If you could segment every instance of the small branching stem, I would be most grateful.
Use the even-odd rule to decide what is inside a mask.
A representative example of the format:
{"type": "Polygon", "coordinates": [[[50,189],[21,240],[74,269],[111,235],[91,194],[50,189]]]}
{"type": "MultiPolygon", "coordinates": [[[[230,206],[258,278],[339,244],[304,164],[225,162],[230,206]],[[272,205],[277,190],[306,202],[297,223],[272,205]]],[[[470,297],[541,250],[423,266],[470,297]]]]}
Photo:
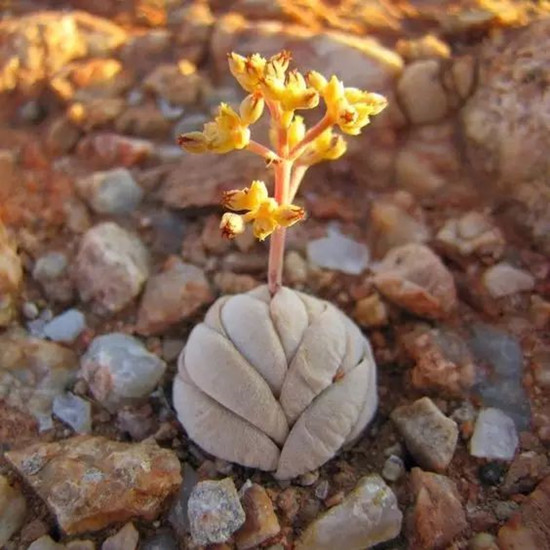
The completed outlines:
{"type": "Polygon", "coordinates": [[[247,150],[260,156],[269,162],[277,162],[279,159],[278,155],[273,151],[267,147],[251,139],[246,148],[247,150]]]}
{"type": "Polygon", "coordinates": [[[308,130],[304,138],[290,151],[289,156],[290,160],[295,161],[304,152],[307,146],[321,134],[331,126],[332,126],[333,122],[329,116],[327,114],[314,126],[308,130]]]}

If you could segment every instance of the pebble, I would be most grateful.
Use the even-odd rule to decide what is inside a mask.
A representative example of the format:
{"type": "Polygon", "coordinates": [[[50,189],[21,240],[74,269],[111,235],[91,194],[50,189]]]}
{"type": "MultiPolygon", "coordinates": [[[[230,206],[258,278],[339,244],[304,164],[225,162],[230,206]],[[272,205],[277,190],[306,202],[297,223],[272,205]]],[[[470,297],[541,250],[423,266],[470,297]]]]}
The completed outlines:
{"type": "Polygon", "coordinates": [[[224,271],[222,272],[217,272],[214,276],[214,283],[222,295],[245,293],[260,285],[260,283],[250,275],[233,273],[229,271],[224,271]]]}
{"type": "Polygon", "coordinates": [[[473,457],[504,460],[512,460],[519,443],[517,431],[513,420],[502,411],[495,408],[482,409],[477,418],[473,435],[470,442],[470,453],[473,457]]]}
{"type": "Polygon", "coordinates": [[[245,513],[241,505],[237,491],[231,477],[218,481],[201,481],[192,490],[188,503],[188,511],[191,534],[195,543],[199,545],[205,545],[215,543],[222,543],[228,540],[234,532],[238,530],[245,522],[245,513]]]}
{"type": "Polygon", "coordinates": [[[30,320],[36,319],[37,318],[39,314],[39,310],[37,305],[33,302],[24,302],[22,308],[22,312],[25,317],[26,318],[30,320]]]}
{"type": "Polygon", "coordinates": [[[479,323],[472,326],[472,336],[469,343],[474,355],[474,359],[490,369],[489,374],[480,369],[476,389],[479,393],[484,406],[500,409],[514,420],[519,430],[526,430],[530,429],[531,414],[529,400],[522,383],[523,373],[523,355],[521,347],[516,339],[500,329],[479,323]]]}
{"type": "Polygon", "coordinates": [[[348,550],[360,550],[395,538],[401,532],[402,518],[395,495],[379,475],[373,474],[361,479],[354,490],[339,504],[333,507],[315,520],[306,529],[296,544],[296,550],[333,550],[337,548],[344,548],[348,550]]]}
{"type": "Polygon", "coordinates": [[[194,488],[199,481],[199,477],[195,470],[187,463],[183,464],[183,481],[181,485],[177,496],[174,501],[168,517],[170,523],[180,538],[185,537],[190,530],[190,525],[188,513],[188,507],[189,499],[194,488]]]}
{"type": "Polygon", "coordinates": [[[494,510],[496,516],[500,521],[504,521],[508,519],[516,512],[519,507],[519,504],[513,501],[500,501],[495,504],[494,510]]]}
{"type": "Polygon", "coordinates": [[[499,550],[495,537],[489,533],[477,533],[470,541],[469,546],[469,550],[499,550]]]}
{"type": "Polygon", "coordinates": [[[319,472],[320,471],[316,470],[312,472],[308,472],[300,476],[299,477],[297,481],[298,484],[304,487],[308,487],[314,485],[317,481],[319,477],[319,472]]]}
{"type": "Polygon", "coordinates": [[[367,246],[341,234],[338,229],[329,228],[327,237],[309,241],[307,245],[307,252],[308,260],[320,268],[334,270],[353,275],[359,275],[365,270],[369,262],[369,251],[367,246]]]}
{"type": "Polygon", "coordinates": [[[9,480],[4,476],[0,474],[0,548],[23,526],[27,509],[25,498],[18,489],[10,485],[9,480]]]}
{"type": "Polygon", "coordinates": [[[524,270],[519,269],[503,262],[502,262],[487,269],[482,277],[483,284],[489,293],[493,298],[499,298],[523,292],[533,291],[535,284],[535,279],[531,274],[524,270]]]}
{"type": "Polygon", "coordinates": [[[139,540],[139,534],[132,523],[130,521],[114,535],[106,539],[102,545],[101,550],[136,550],[139,540]]]}
{"type": "Polygon", "coordinates": [[[245,522],[235,535],[235,540],[238,550],[248,550],[256,547],[272,537],[276,536],[281,530],[277,517],[274,511],[272,502],[264,488],[257,484],[252,484],[245,492],[241,499],[246,518],[245,522]]]}
{"type": "Polygon", "coordinates": [[[431,249],[424,245],[412,243],[391,249],[377,268],[373,281],[378,290],[389,300],[406,310],[416,315],[433,319],[445,318],[455,309],[457,302],[456,290],[453,276],[440,259],[431,249]]]}
{"type": "Polygon", "coordinates": [[[396,408],[391,414],[391,418],[401,434],[409,451],[419,465],[426,469],[441,472],[445,470],[453,458],[458,438],[458,428],[455,422],[443,414],[429,397],[424,397],[411,404],[396,408]]]}
{"type": "Polygon", "coordinates": [[[33,270],[32,275],[35,280],[42,283],[48,281],[58,278],[64,274],[68,266],[68,260],[65,254],[60,252],[51,252],[39,257],[36,261],[33,270]]]}
{"type": "Polygon", "coordinates": [[[300,253],[296,251],[289,251],[286,255],[283,268],[284,270],[284,278],[288,283],[290,285],[303,284],[307,281],[308,275],[308,265],[306,261],[300,253]]]}
{"type": "Polygon", "coordinates": [[[56,396],[53,402],[53,414],[63,422],[68,425],[77,433],[85,434],[90,433],[92,429],[91,410],[91,406],[90,402],[79,397],[71,393],[67,392],[56,396]]]}
{"type": "Polygon", "coordinates": [[[504,474],[505,468],[502,463],[496,462],[489,462],[480,466],[479,471],[479,476],[480,480],[484,485],[491,486],[495,486],[499,484],[502,480],[504,474]]]}
{"type": "Polygon", "coordinates": [[[330,489],[330,485],[328,481],[329,480],[321,480],[317,485],[315,488],[315,496],[320,500],[325,500],[327,497],[330,489]]]}
{"type": "Polygon", "coordinates": [[[81,374],[88,384],[93,395],[102,405],[112,412],[123,406],[135,404],[147,397],[154,390],[166,370],[166,363],[158,357],[147,350],[140,341],[133,337],[122,333],[111,333],[94,338],[87,351],[81,359],[81,374]]]}
{"type": "Polygon", "coordinates": [[[78,359],[74,352],[55,343],[35,338],[20,330],[15,329],[0,335],[0,399],[4,399],[7,405],[32,414],[38,422],[41,431],[47,430],[53,427],[51,415],[53,402],[56,396],[62,394],[76,376],[78,364],[78,359]]]}
{"type": "Polygon", "coordinates": [[[168,338],[164,338],[162,342],[162,357],[166,362],[170,362],[174,360],[178,357],[184,346],[185,342],[184,340],[168,338]]]}
{"type": "Polygon", "coordinates": [[[70,309],[55,317],[43,327],[43,333],[45,337],[56,342],[67,343],[71,343],[86,329],[86,320],[83,314],[79,311],[75,309],[70,309]]]}
{"type": "Polygon", "coordinates": [[[137,409],[131,408],[125,408],[119,411],[117,415],[117,425],[120,430],[129,434],[134,441],[141,441],[154,434],[158,428],[157,423],[157,418],[153,413],[151,406],[147,404],[142,407],[137,409]]]}
{"type": "Polygon", "coordinates": [[[545,454],[540,454],[533,451],[526,451],[516,456],[510,465],[501,488],[501,492],[505,495],[512,495],[518,493],[528,493],[533,490],[538,482],[544,477],[550,473],[550,463],[545,454]]]}
{"type": "Polygon", "coordinates": [[[162,532],[156,534],[142,542],[139,550],[178,550],[179,548],[178,544],[174,536],[169,532],[162,532]]]}
{"type": "Polygon", "coordinates": [[[150,522],[157,517],[167,497],[178,489],[181,482],[180,463],[174,452],[161,448],[151,440],[140,443],[125,443],[109,440],[103,437],[86,435],[74,437],[51,443],[38,443],[20,450],[9,451],[5,456],[26,482],[45,502],[54,515],[61,529],[68,535],[100,530],[115,522],[121,522],[137,516],[150,522]]]}
{"type": "Polygon", "coordinates": [[[144,335],[152,335],[163,331],[172,325],[190,317],[202,307],[214,299],[208,282],[203,271],[199,268],[191,264],[183,262],[175,257],[171,257],[168,261],[163,272],[150,278],[146,286],[139,310],[136,327],[137,332],[144,335]]]}
{"type": "Polygon", "coordinates": [[[359,325],[368,328],[384,326],[388,324],[388,309],[378,293],[375,293],[370,296],[361,299],[357,302],[353,313],[353,317],[359,325]]]}
{"type": "Polygon", "coordinates": [[[447,96],[440,79],[441,66],[438,60],[432,59],[414,61],[406,66],[397,85],[397,93],[405,113],[413,124],[423,124],[437,122],[446,116],[448,109],[448,103],[447,96]]]}
{"type": "Polygon", "coordinates": [[[436,239],[439,245],[444,247],[449,252],[463,256],[468,256],[474,254],[478,256],[499,259],[502,255],[504,251],[506,243],[503,235],[500,229],[485,215],[479,212],[471,211],[456,219],[449,219],[437,234],[436,239]]]}
{"type": "Polygon", "coordinates": [[[82,198],[86,200],[89,205],[96,213],[117,215],[128,214],[135,210],[141,201],[143,196],[143,191],[134,179],[131,173],[125,168],[116,168],[111,170],[96,172],[90,175],[76,180],[75,185],[78,192],[82,198]]]}
{"type": "Polygon", "coordinates": [[[381,475],[387,481],[394,482],[401,478],[405,471],[403,460],[398,456],[394,455],[390,455],[386,460],[383,467],[381,475]]]}
{"type": "Polygon", "coordinates": [[[63,544],[57,543],[48,535],[45,535],[34,541],[30,546],[29,546],[27,550],[67,550],[63,544]]]}
{"type": "Polygon", "coordinates": [[[147,250],[137,237],[111,221],[94,226],[87,231],[81,241],[75,264],[75,280],[81,299],[85,302],[93,301],[98,307],[112,313],[119,311],[131,302],[139,293],[149,275],[149,259],[147,250]]]}
{"type": "Polygon", "coordinates": [[[413,468],[411,472],[411,489],[414,500],[414,506],[411,512],[409,528],[411,531],[408,538],[411,550],[433,550],[441,548],[447,548],[450,542],[458,535],[466,529],[467,525],[466,517],[460,500],[460,496],[455,483],[450,479],[441,475],[423,471],[419,468],[413,468]]]}

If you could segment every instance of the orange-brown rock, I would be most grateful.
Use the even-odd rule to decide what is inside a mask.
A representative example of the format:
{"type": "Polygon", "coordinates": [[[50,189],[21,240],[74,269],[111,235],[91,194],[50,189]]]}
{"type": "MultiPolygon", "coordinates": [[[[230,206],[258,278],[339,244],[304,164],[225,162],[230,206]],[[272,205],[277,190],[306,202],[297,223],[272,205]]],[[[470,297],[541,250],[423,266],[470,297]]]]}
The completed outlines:
{"type": "Polygon", "coordinates": [[[65,533],[74,534],[101,529],[115,522],[122,522],[134,517],[140,517],[150,521],[157,517],[165,499],[179,487],[181,480],[179,460],[172,451],[160,448],[156,443],[149,441],[136,444],[122,443],[95,436],[79,436],[52,443],[39,443],[23,449],[7,452],[6,458],[25,480],[47,504],[65,533]]]}

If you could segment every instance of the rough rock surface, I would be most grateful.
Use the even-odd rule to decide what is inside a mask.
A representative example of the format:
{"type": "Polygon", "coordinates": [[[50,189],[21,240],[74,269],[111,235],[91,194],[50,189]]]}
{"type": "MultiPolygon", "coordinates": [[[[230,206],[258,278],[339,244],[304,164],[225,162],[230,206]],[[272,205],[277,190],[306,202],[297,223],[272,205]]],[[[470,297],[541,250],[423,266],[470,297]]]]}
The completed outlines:
{"type": "Polygon", "coordinates": [[[0,398],[5,400],[8,405],[22,411],[31,413],[39,422],[41,429],[49,429],[52,425],[51,415],[53,399],[62,392],[76,376],[78,361],[76,354],[72,351],[57,344],[29,336],[24,331],[12,330],[0,335],[0,398]]]}
{"type": "Polygon", "coordinates": [[[397,500],[394,494],[379,475],[374,474],[361,479],[354,490],[339,504],[333,507],[307,527],[296,546],[296,550],[333,550],[337,548],[344,548],[348,550],[361,550],[395,538],[401,532],[402,514],[398,507],[397,500]]]}
{"type": "Polygon", "coordinates": [[[545,121],[550,109],[550,101],[545,91],[545,76],[550,57],[550,22],[546,17],[524,29],[510,40],[487,43],[483,53],[478,88],[462,112],[464,133],[468,143],[469,158],[481,176],[486,174],[488,182],[494,186],[495,197],[501,202],[509,197],[517,202],[512,212],[517,223],[529,229],[533,237],[545,250],[549,250],[550,242],[548,227],[550,220],[550,201],[548,191],[548,183],[542,175],[548,173],[550,161],[545,153],[550,143],[545,121]],[[517,201],[524,207],[518,209],[517,201]]]}
{"type": "Polygon", "coordinates": [[[179,369],[174,385],[174,404],[180,421],[192,439],[209,452],[224,459],[268,471],[276,470],[276,478],[288,479],[313,470],[331,458],[344,444],[356,440],[373,415],[377,404],[375,383],[376,371],[369,344],[354,324],[337,309],[325,302],[284,288],[270,301],[267,287],[263,286],[248,293],[219,299],[210,309],[203,323],[195,327],[179,360],[179,369]]]}
{"type": "Polygon", "coordinates": [[[11,485],[6,477],[0,475],[0,546],[2,547],[23,524],[27,508],[26,502],[24,497],[19,490],[11,485]]]}
{"type": "Polygon", "coordinates": [[[155,388],[165,371],[166,363],[146,349],[139,340],[128,335],[120,333],[112,333],[96,337],[81,360],[81,371],[83,378],[87,381],[94,396],[100,403],[110,410],[115,410],[125,405],[135,404],[150,394],[155,388]]]}
{"type": "Polygon", "coordinates": [[[214,299],[208,282],[202,270],[194,265],[184,263],[174,256],[168,260],[164,271],[148,280],[139,310],[136,329],[140,334],[149,335],[161,332],[170,326],[196,313],[198,309],[214,299]]]}
{"type": "Polygon", "coordinates": [[[418,468],[413,468],[411,475],[411,487],[414,497],[414,506],[410,518],[410,526],[412,530],[410,541],[410,547],[415,550],[436,550],[447,547],[450,542],[465,529],[467,525],[466,518],[455,483],[445,476],[422,471],[418,468]]]}
{"type": "Polygon", "coordinates": [[[236,534],[235,537],[238,550],[249,550],[256,547],[270,538],[278,534],[281,529],[270,498],[265,489],[261,486],[257,484],[252,484],[244,493],[241,499],[246,518],[245,522],[236,534]]]}
{"type": "Polygon", "coordinates": [[[75,269],[75,279],[82,301],[92,301],[98,306],[110,312],[117,312],[125,306],[139,293],[149,274],[149,264],[148,253],[139,239],[116,224],[111,222],[107,222],[98,225],[88,230],[82,239],[76,260],[75,269]]]}
{"type": "Polygon", "coordinates": [[[226,478],[219,481],[204,481],[197,484],[191,493],[188,504],[188,512],[191,532],[194,542],[200,545],[205,545],[215,543],[222,543],[228,540],[234,532],[245,523],[245,514],[240,502],[238,493],[231,478],[226,478]]]}
{"type": "Polygon", "coordinates": [[[499,409],[493,408],[487,408],[480,412],[476,421],[474,432],[470,444],[470,451],[473,456],[490,459],[509,460],[513,458],[519,442],[515,424],[513,420],[499,409]]]}
{"type": "Polygon", "coordinates": [[[437,255],[424,245],[418,244],[409,244],[392,249],[377,268],[377,272],[374,278],[374,283],[380,292],[389,300],[401,307],[419,316],[436,319],[448,316],[456,306],[457,298],[453,277],[437,255]]]}
{"type": "Polygon", "coordinates": [[[6,458],[25,480],[49,506],[62,529],[68,534],[72,534],[101,529],[115,522],[121,522],[133,517],[141,517],[150,521],[157,516],[165,499],[178,488],[181,481],[179,460],[172,451],[162,449],[151,441],[135,444],[117,442],[96,436],[78,436],[53,443],[39,443],[23,449],[7,453],[6,458]]]}
{"type": "Polygon", "coordinates": [[[444,415],[437,407],[430,398],[424,397],[411,404],[399,407],[392,412],[391,417],[405,441],[407,447],[419,465],[427,469],[441,472],[446,469],[453,457],[458,438],[458,428],[455,422],[444,415]]]}

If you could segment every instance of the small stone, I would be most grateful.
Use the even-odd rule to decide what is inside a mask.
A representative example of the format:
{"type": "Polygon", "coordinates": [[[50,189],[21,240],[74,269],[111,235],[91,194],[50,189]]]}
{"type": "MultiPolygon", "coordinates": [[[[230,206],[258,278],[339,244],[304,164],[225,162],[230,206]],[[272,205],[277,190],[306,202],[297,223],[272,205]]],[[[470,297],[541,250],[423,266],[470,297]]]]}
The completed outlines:
{"type": "Polygon", "coordinates": [[[495,504],[494,509],[495,514],[499,521],[503,521],[507,520],[516,512],[519,507],[519,504],[513,501],[500,501],[495,504]]]}
{"type": "Polygon", "coordinates": [[[329,480],[321,480],[317,485],[315,489],[315,496],[320,500],[325,500],[327,497],[330,489],[330,485],[328,481],[329,480]]]}
{"type": "Polygon", "coordinates": [[[48,525],[43,521],[37,518],[30,521],[22,528],[20,534],[20,538],[21,542],[25,543],[29,543],[36,540],[41,537],[47,534],[49,530],[48,525]]]}
{"type": "Polygon", "coordinates": [[[231,478],[218,481],[201,481],[193,489],[188,502],[188,512],[190,524],[191,534],[195,543],[201,545],[216,543],[222,543],[228,540],[234,532],[245,523],[245,513],[241,505],[236,488],[231,478]]]}
{"type": "Polygon", "coordinates": [[[19,490],[9,484],[8,478],[0,474],[0,546],[3,546],[22,526],[24,521],[27,508],[25,499],[19,490]]]}
{"type": "Polygon", "coordinates": [[[442,472],[446,469],[453,457],[458,437],[458,428],[455,422],[444,415],[437,407],[430,398],[424,397],[411,404],[399,407],[391,413],[391,417],[405,441],[407,448],[418,464],[424,468],[438,472],[442,472]]]}
{"type": "Polygon", "coordinates": [[[532,550],[541,550],[550,547],[550,477],[546,477],[521,505],[519,511],[498,531],[498,546],[500,550],[515,550],[519,549],[532,550]]]}
{"type": "Polygon", "coordinates": [[[494,486],[498,485],[501,481],[504,474],[504,468],[503,464],[496,462],[489,462],[489,463],[481,465],[479,469],[479,475],[480,481],[484,484],[488,486],[494,486]]]}
{"type": "Polygon", "coordinates": [[[523,270],[514,267],[506,263],[502,262],[493,266],[486,270],[482,277],[483,283],[490,295],[494,298],[499,298],[522,292],[527,292],[533,290],[535,285],[535,279],[531,274],[523,270]]]}
{"type": "Polygon", "coordinates": [[[248,550],[261,544],[268,539],[276,535],[280,532],[280,526],[270,498],[264,488],[256,484],[252,484],[246,491],[241,500],[245,512],[246,518],[245,522],[235,535],[235,541],[239,550],[248,550]]]}
{"type": "Polygon", "coordinates": [[[309,472],[300,476],[299,477],[297,481],[299,485],[300,485],[304,487],[308,487],[314,484],[315,484],[319,477],[319,472],[320,471],[316,470],[312,472],[309,472]]]}
{"type": "Polygon", "coordinates": [[[403,460],[398,456],[394,455],[390,455],[385,461],[381,475],[386,481],[394,482],[401,478],[405,471],[403,460]]]}
{"type": "Polygon", "coordinates": [[[307,281],[308,275],[308,266],[306,260],[296,251],[289,251],[286,255],[283,270],[284,268],[284,278],[290,285],[303,284],[307,281]]]}
{"type": "Polygon", "coordinates": [[[82,138],[79,142],[77,148],[77,152],[80,157],[86,159],[93,160],[95,164],[103,168],[112,168],[118,166],[129,167],[141,164],[152,156],[154,149],[154,144],[149,140],[134,138],[112,133],[93,133],[82,138]]]}
{"type": "Polygon", "coordinates": [[[387,307],[380,297],[379,293],[375,293],[358,301],[355,306],[353,317],[359,325],[369,328],[384,326],[388,324],[388,312],[387,307]]]}
{"type": "Polygon", "coordinates": [[[65,113],[53,119],[47,128],[45,138],[46,145],[49,152],[54,155],[62,155],[70,152],[77,144],[81,136],[81,129],[74,123],[70,119],[65,113]]]}
{"type": "Polygon", "coordinates": [[[125,408],[119,411],[117,415],[117,425],[120,430],[129,434],[134,441],[141,441],[154,434],[158,428],[156,419],[153,415],[151,406],[147,404],[142,407],[137,409],[125,408]]]}
{"type": "Polygon", "coordinates": [[[38,438],[38,421],[28,412],[24,412],[14,407],[9,406],[4,400],[0,399],[0,447],[4,452],[11,449],[23,447],[37,440],[38,438]]]}
{"type": "Polygon", "coordinates": [[[41,283],[57,279],[65,273],[68,266],[68,261],[66,255],[60,252],[50,252],[38,258],[34,266],[32,275],[35,280],[41,283]]]}
{"type": "Polygon", "coordinates": [[[95,436],[77,436],[52,443],[38,443],[24,449],[6,453],[7,460],[46,503],[56,518],[61,528],[68,535],[100,530],[114,522],[122,522],[134,517],[142,517],[150,522],[157,517],[166,498],[178,488],[181,482],[179,459],[172,451],[160,448],[157,444],[149,440],[141,443],[122,443],[95,436]]]}
{"type": "Polygon", "coordinates": [[[163,272],[150,278],[147,284],[140,307],[136,327],[137,332],[144,335],[156,334],[181,320],[189,318],[203,306],[211,302],[213,297],[209,284],[202,270],[194,265],[183,262],[176,257],[172,257],[168,261],[163,272]]]}
{"type": "Polygon", "coordinates": [[[75,264],[75,279],[81,298],[84,302],[92,301],[99,307],[111,312],[120,311],[138,295],[149,274],[149,259],[147,250],[138,238],[114,223],[108,222],[94,226],[86,232],[81,242],[75,264]]]}
{"type": "Polygon", "coordinates": [[[180,487],[179,492],[169,513],[169,522],[177,533],[180,538],[186,537],[190,530],[190,525],[188,513],[188,507],[189,499],[193,490],[199,481],[199,477],[195,471],[188,463],[184,463],[183,468],[183,482],[180,487]]]}
{"type": "Polygon", "coordinates": [[[292,487],[286,487],[278,496],[277,501],[277,505],[289,522],[292,522],[298,513],[300,509],[299,495],[296,488],[292,487]]]}
{"type": "Polygon", "coordinates": [[[57,543],[48,535],[45,535],[34,541],[30,546],[29,546],[27,550],[66,550],[66,548],[63,544],[57,543]]]}
{"type": "Polygon", "coordinates": [[[136,550],[139,540],[139,534],[132,523],[128,523],[114,535],[105,540],[105,541],[102,545],[101,550],[136,550]]]}
{"type": "Polygon", "coordinates": [[[488,408],[481,411],[478,416],[472,438],[470,442],[470,454],[474,457],[503,460],[512,460],[519,442],[515,425],[512,419],[499,409],[492,408],[488,408]]]}
{"type": "Polygon", "coordinates": [[[432,59],[416,61],[406,66],[397,86],[397,93],[404,111],[413,124],[423,124],[436,122],[444,118],[448,110],[448,100],[440,78],[441,67],[439,61],[432,59]]]}
{"type": "Polygon", "coordinates": [[[461,396],[471,388],[475,380],[475,370],[474,363],[467,345],[458,334],[449,330],[434,329],[427,332],[421,332],[418,336],[414,335],[409,339],[405,339],[404,345],[407,351],[415,362],[414,368],[411,372],[411,380],[414,387],[424,391],[453,396],[461,396]]]}
{"type": "Polygon", "coordinates": [[[544,454],[540,454],[533,451],[527,451],[516,456],[510,465],[501,488],[501,492],[505,495],[512,495],[518,493],[526,494],[533,490],[538,482],[544,477],[550,473],[550,464],[548,459],[544,454]]]}
{"type": "Polygon", "coordinates": [[[178,64],[168,65],[166,64],[158,66],[146,77],[143,83],[143,88],[147,91],[153,92],[168,102],[173,105],[187,105],[196,103],[202,84],[202,79],[196,70],[195,66],[187,60],[183,60],[178,64]]]}
{"type": "Polygon", "coordinates": [[[494,259],[498,259],[502,256],[506,243],[503,235],[500,229],[485,215],[479,212],[472,211],[463,215],[461,218],[448,220],[437,234],[436,239],[438,243],[448,252],[462,256],[468,256],[474,254],[481,257],[488,257],[494,259]]]}
{"type": "Polygon", "coordinates": [[[112,170],[94,173],[89,176],[77,179],[75,184],[78,192],[82,198],[86,200],[92,209],[99,214],[128,214],[135,210],[138,205],[141,201],[143,196],[143,191],[135,181],[130,172],[125,168],[117,168],[112,170]]]}
{"type": "Polygon", "coordinates": [[[308,242],[307,249],[307,253],[309,261],[324,269],[330,269],[353,275],[360,275],[366,268],[369,261],[369,252],[367,246],[343,235],[337,230],[333,229],[329,229],[328,236],[323,238],[308,242]]]}
{"type": "Polygon", "coordinates": [[[66,543],[66,550],[97,550],[94,542],[90,540],[74,540],[66,543]]]}
{"type": "Polygon", "coordinates": [[[24,302],[22,308],[22,312],[25,317],[30,320],[32,320],[37,318],[39,314],[39,310],[37,305],[33,302],[24,302]]]}
{"type": "Polygon", "coordinates": [[[166,370],[166,363],[150,352],[137,339],[123,333],[111,333],[94,338],[81,361],[81,372],[95,398],[110,411],[114,411],[122,406],[135,404],[147,397],[154,390],[166,370]]]}
{"type": "Polygon", "coordinates": [[[53,413],[63,422],[68,425],[77,433],[90,433],[92,428],[91,411],[91,403],[71,393],[67,393],[56,396],[53,402],[53,413]]]}
{"type": "Polygon", "coordinates": [[[43,332],[45,337],[56,342],[71,343],[83,332],[86,327],[86,321],[84,315],[79,311],[75,309],[70,309],[55,317],[44,326],[43,332]]]}
{"type": "Polygon", "coordinates": [[[224,272],[219,272],[214,275],[214,283],[222,295],[245,293],[260,285],[260,283],[250,275],[233,273],[229,271],[222,271],[224,272]]]}
{"type": "Polygon", "coordinates": [[[435,550],[441,548],[447,548],[448,544],[467,527],[466,518],[455,483],[450,479],[441,475],[423,471],[419,468],[413,468],[411,472],[411,488],[414,499],[414,507],[411,514],[411,531],[409,540],[411,549],[418,550],[435,550]]]}
{"type": "Polygon", "coordinates": [[[337,548],[344,548],[348,550],[360,550],[393,539],[400,533],[402,521],[402,514],[398,507],[397,499],[392,491],[378,475],[372,474],[361,479],[354,490],[339,504],[333,507],[318,518],[308,526],[296,544],[296,550],[333,550],[337,548]]]}
{"type": "Polygon", "coordinates": [[[437,255],[432,252],[428,247],[420,244],[408,244],[391,250],[378,267],[373,281],[378,290],[389,300],[401,307],[419,316],[436,319],[448,316],[456,306],[457,302],[456,290],[453,277],[437,255]]]}
{"type": "Polygon", "coordinates": [[[174,361],[179,355],[185,344],[185,341],[180,339],[164,338],[162,344],[162,356],[165,361],[168,362],[174,361]]]}
{"type": "Polygon", "coordinates": [[[139,550],[178,550],[179,546],[174,536],[169,532],[163,532],[156,534],[142,542],[139,550]]]}
{"type": "Polygon", "coordinates": [[[499,550],[496,540],[494,536],[488,533],[478,533],[469,541],[469,550],[499,550]]]}
{"type": "Polygon", "coordinates": [[[39,423],[41,431],[49,429],[53,426],[51,416],[52,404],[56,396],[64,392],[66,388],[75,378],[78,364],[77,356],[70,350],[55,343],[31,337],[23,331],[13,330],[0,335],[0,399],[4,399],[7,405],[32,414],[39,423]]]}

